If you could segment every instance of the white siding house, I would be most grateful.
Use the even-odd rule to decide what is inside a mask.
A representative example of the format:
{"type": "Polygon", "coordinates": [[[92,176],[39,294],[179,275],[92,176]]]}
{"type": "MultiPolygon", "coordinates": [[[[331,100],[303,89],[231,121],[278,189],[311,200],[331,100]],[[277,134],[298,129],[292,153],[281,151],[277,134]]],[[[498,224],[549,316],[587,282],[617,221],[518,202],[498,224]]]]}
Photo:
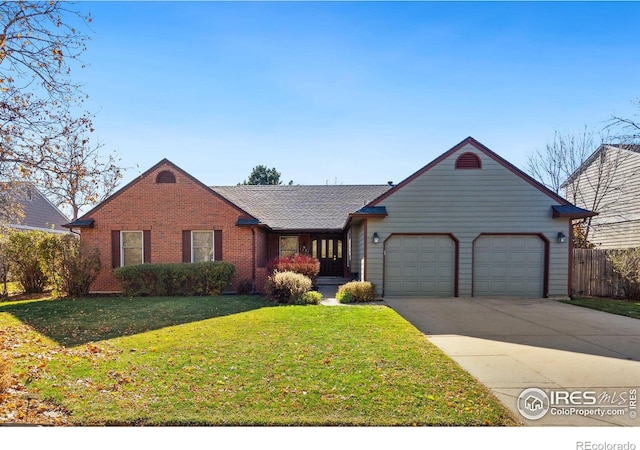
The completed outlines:
{"type": "Polygon", "coordinates": [[[567,296],[570,291],[569,280],[571,218],[589,216],[589,212],[576,208],[473,139],[468,138],[372,202],[368,206],[386,209],[386,216],[366,219],[366,226],[360,226],[366,233],[366,246],[363,278],[375,284],[381,296],[507,296],[530,297],[567,296]],[[379,243],[374,243],[374,233],[379,237],[379,243]]]}
{"type": "Polygon", "coordinates": [[[572,200],[577,206],[600,213],[587,221],[588,234],[587,238],[589,242],[602,249],[628,248],[640,246],[640,145],[601,145],[571,177],[563,185],[567,198],[572,200]]]}

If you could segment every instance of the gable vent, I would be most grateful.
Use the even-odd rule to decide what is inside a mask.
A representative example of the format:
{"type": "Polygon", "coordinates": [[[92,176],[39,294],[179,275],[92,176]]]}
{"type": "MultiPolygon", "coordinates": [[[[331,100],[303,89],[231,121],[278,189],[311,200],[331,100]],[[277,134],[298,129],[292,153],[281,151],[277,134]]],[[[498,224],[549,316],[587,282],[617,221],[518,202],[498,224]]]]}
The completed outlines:
{"type": "Polygon", "coordinates": [[[481,161],[479,157],[475,154],[470,152],[466,152],[458,157],[455,164],[455,169],[481,169],[481,161]]]}
{"type": "Polygon", "coordinates": [[[156,183],[176,183],[176,179],[174,174],[172,172],[168,171],[162,171],[157,175],[156,179],[156,183]]]}

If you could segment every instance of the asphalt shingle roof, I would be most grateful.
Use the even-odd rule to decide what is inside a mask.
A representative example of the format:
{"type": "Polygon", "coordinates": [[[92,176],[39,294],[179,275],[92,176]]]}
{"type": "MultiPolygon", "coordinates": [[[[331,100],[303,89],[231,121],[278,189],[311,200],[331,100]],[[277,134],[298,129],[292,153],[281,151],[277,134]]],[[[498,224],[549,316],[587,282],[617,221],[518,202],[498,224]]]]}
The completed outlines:
{"type": "Polygon", "coordinates": [[[237,186],[217,186],[210,188],[274,230],[341,230],[345,224],[349,214],[358,211],[364,206],[390,189],[390,185],[241,185],[237,186]]]}

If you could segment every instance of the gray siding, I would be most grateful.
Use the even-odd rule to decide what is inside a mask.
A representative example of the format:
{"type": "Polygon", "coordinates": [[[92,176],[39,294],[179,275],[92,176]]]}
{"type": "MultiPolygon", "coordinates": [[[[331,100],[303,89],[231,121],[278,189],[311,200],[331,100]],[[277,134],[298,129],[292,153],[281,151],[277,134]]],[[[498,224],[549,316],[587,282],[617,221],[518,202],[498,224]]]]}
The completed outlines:
{"type": "Polygon", "coordinates": [[[607,146],[602,151],[605,155],[604,160],[599,157],[594,158],[590,165],[577,177],[575,182],[567,188],[567,197],[580,207],[600,213],[591,219],[588,240],[600,248],[607,249],[636,247],[640,245],[640,154],[630,151],[607,146]]]}
{"type": "Polygon", "coordinates": [[[20,229],[31,229],[56,232],[61,233],[69,233],[69,230],[61,226],[68,223],[69,219],[43,195],[34,187],[29,187],[23,196],[24,197],[21,201],[23,208],[24,217],[16,224],[10,226],[20,229]]]}
{"type": "Polygon", "coordinates": [[[568,243],[561,244],[556,242],[557,232],[569,233],[569,219],[552,219],[551,208],[557,201],[492,158],[470,145],[466,145],[382,200],[378,205],[387,207],[388,218],[368,220],[367,279],[381,288],[383,281],[383,244],[370,244],[373,232],[378,232],[382,242],[395,233],[452,233],[459,241],[459,296],[468,296],[472,295],[472,261],[474,240],[483,233],[542,233],[549,242],[549,296],[566,296],[568,292],[568,243]],[[455,169],[455,159],[464,152],[473,152],[482,160],[482,169],[455,169]]]}
{"type": "Polygon", "coordinates": [[[366,238],[365,233],[365,229],[364,225],[362,225],[357,227],[358,232],[357,235],[357,250],[358,248],[356,264],[354,266],[359,275],[358,274],[358,279],[361,281],[365,279],[365,240],[366,238]]]}
{"type": "Polygon", "coordinates": [[[350,269],[352,273],[358,273],[361,277],[361,256],[363,253],[363,246],[361,226],[360,224],[356,225],[352,225],[350,229],[351,233],[351,254],[350,269]]]}

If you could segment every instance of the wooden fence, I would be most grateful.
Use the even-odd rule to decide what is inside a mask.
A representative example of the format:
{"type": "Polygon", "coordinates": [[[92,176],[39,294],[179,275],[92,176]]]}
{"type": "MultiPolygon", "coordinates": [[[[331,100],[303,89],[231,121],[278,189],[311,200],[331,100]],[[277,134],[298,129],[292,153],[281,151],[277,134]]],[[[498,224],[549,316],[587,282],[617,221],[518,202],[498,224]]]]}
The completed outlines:
{"type": "Polygon", "coordinates": [[[584,249],[577,248],[573,250],[573,267],[572,290],[574,296],[620,297],[623,296],[619,275],[614,272],[608,256],[620,250],[584,249]]]}

